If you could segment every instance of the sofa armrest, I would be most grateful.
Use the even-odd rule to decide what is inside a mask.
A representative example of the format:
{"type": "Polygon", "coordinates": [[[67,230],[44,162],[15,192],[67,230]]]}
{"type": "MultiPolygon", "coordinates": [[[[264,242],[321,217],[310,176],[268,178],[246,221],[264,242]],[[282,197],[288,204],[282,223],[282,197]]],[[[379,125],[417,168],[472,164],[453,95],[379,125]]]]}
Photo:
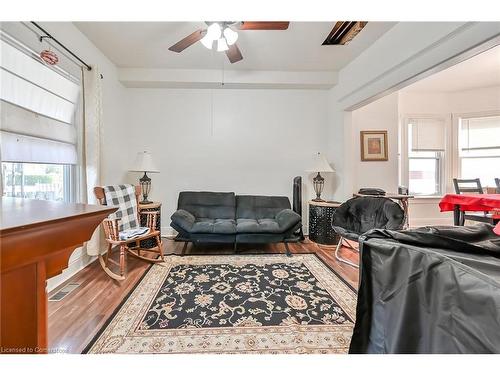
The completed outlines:
{"type": "Polygon", "coordinates": [[[172,222],[187,232],[191,232],[190,231],[195,221],[195,217],[189,212],[185,210],[181,209],[180,209],[173,213],[171,217],[172,222]]]}
{"type": "Polygon", "coordinates": [[[293,228],[300,222],[301,222],[301,216],[297,214],[297,213],[290,209],[284,209],[276,214],[275,218],[280,228],[284,232],[289,230],[293,228]]]}

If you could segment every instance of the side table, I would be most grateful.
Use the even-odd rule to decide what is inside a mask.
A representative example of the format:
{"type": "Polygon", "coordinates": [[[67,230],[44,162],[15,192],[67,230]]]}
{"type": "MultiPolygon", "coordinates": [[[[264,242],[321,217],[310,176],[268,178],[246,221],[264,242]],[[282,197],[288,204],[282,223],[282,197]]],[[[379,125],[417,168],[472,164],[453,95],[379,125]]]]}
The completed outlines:
{"type": "MultiPolygon", "coordinates": [[[[155,211],[157,212],[156,229],[161,232],[161,202],[151,202],[153,203],[143,204],[139,203],[138,207],[139,213],[144,212],[150,212],[155,211]]],[[[152,248],[157,246],[155,238],[150,238],[140,242],[141,247],[148,248],[152,248]]],[[[146,226],[146,215],[140,216],[140,226],[146,226]]]]}
{"type": "Polygon", "coordinates": [[[332,228],[332,219],[336,209],[342,204],[339,202],[315,201],[312,200],[308,202],[309,208],[309,238],[310,240],[319,244],[330,245],[337,245],[339,238],[332,228]]]}

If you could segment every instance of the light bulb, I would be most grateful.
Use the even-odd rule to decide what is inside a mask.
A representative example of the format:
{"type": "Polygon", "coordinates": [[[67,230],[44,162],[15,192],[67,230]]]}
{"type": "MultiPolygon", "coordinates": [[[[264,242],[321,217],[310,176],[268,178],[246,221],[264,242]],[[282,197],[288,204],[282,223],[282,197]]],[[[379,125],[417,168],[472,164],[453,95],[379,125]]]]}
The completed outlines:
{"type": "Polygon", "coordinates": [[[211,49],[213,48],[213,46],[214,38],[213,40],[210,36],[209,38],[208,32],[200,41],[206,48],[211,49]]]}
{"type": "Polygon", "coordinates": [[[237,41],[238,37],[238,33],[232,30],[231,28],[227,27],[226,27],[223,33],[228,45],[232,45],[237,41]]]}
{"type": "Polygon", "coordinates": [[[210,38],[212,41],[216,40],[220,38],[222,33],[221,30],[221,26],[217,23],[213,23],[207,28],[207,32],[206,36],[210,38]]]}
{"type": "Polygon", "coordinates": [[[225,39],[226,38],[219,38],[217,44],[217,51],[219,51],[219,52],[228,50],[229,48],[225,39]]]}

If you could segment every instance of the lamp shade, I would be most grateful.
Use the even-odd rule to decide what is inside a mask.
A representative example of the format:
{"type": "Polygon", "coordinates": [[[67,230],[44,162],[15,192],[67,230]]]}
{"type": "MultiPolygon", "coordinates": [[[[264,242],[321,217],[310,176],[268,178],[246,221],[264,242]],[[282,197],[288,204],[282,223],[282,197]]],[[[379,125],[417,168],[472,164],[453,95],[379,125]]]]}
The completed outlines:
{"type": "Polygon", "coordinates": [[[143,172],[158,173],[159,171],[153,162],[152,157],[150,153],[146,151],[143,151],[138,153],[135,161],[132,168],[128,171],[137,172],[143,172]]]}
{"type": "Polygon", "coordinates": [[[313,167],[307,170],[307,172],[328,172],[332,173],[336,171],[330,166],[325,156],[318,152],[313,164],[313,167]]]}

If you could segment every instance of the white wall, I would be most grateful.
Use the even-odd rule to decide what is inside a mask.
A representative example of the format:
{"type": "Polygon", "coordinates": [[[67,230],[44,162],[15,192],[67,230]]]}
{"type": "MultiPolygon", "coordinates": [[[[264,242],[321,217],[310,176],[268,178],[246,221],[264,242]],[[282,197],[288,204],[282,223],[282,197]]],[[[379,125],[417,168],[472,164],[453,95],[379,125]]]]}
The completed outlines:
{"type": "Polygon", "coordinates": [[[500,86],[490,87],[482,88],[450,93],[448,96],[449,98],[449,113],[460,114],[480,112],[495,111],[500,110],[500,86]]]}
{"type": "Polygon", "coordinates": [[[397,192],[398,184],[398,125],[399,121],[398,110],[398,94],[394,93],[378,100],[352,112],[352,122],[350,127],[352,148],[350,146],[348,152],[352,161],[351,166],[353,191],[357,191],[363,187],[370,187],[381,188],[388,192],[397,192]],[[360,130],[387,130],[388,136],[388,161],[361,161],[360,140],[360,130]]]}
{"type": "MultiPolygon", "coordinates": [[[[292,178],[299,175],[303,176],[304,202],[314,196],[309,183],[310,175],[304,171],[311,167],[316,152],[325,152],[327,145],[327,90],[259,90],[221,89],[217,90],[189,89],[127,89],[123,106],[126,116],[123,128],[128,138],[125,157],[112,167],[122,171],[126,180],[131,183],[137,182],[139,174],[127,172],[136,153],[143,150],[151,151],[161,173],[151,175],[152,183],[151,199],[162,202],[162,227],[165,234],[172,233],[169,218],[176,208],[178,193],[184,190],[233,191],[238,194],[281,195],[292,197],[292,178]]],[[[331,190],[326,189],[325,197],[331,197],[331,190]]],[[[327,184],[332,184],[327,175],[327,184]]],[[[303,222],[307,226],[306,214],[303,222]]],[[[308,211],[304,203],[304,213],[308,211]]]]}
{"type": "Polygon", "coordinates": [[[494,86],[488,87],[452,92],[417,92],[411,91],[411,87],[407,90],[401,90],[399,107],[401,115],[408,114],[461,114],[499,110],[500,106],[500,86],[494,86]]]}

